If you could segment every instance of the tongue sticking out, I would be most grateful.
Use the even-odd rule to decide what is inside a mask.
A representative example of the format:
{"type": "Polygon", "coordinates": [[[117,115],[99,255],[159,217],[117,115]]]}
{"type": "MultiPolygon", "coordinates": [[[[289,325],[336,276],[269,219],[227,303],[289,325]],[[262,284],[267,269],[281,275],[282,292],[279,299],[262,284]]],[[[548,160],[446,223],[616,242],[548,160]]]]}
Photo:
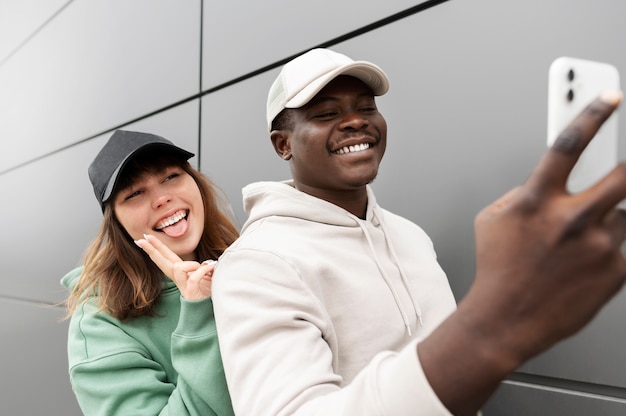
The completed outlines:
{"type": "Polygon", "coordinates": [[[178,237],[182,235],[187,231],[188,225],[186,218],[182,219],[176,223],[166,227],[161,230],[163,232],[167,235],[171,237],[178,237]]]}

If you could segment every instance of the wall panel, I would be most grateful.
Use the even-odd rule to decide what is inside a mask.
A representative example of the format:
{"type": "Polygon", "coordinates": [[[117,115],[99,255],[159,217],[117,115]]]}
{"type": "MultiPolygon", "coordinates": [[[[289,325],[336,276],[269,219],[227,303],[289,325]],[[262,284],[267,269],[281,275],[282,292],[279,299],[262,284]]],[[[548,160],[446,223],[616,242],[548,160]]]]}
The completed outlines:
{"type": "Polygon", "coordinates": [[[512,384],[507,382],[502,384],[497,394],[484,409],[483,416],[543,416],[566,415],[587,415],[622,416],[626,407],[626,401],[622,399],[593,394],[584,394],[584,392],[570,391],[523,384],[512,384]]]}
{"type": "Polygon", "coordinates": [[[50,19],[72,0],[3,0],[0,4],[0,65],[25,42],[36,34],[37,30],[43,26],[50,19]]]}
{"type": "Polygon", "coordinates": [[[65,311],[60,308],[0,298],[0,324],[2,339],[0,350],[2,357],[0,364],[0,395],[2,399],[0,405],[0,413],[7,415],[53,415],[76,416],[81,414],[77,404],[72,395],[69,381],[66,342],[67,321],[61,321],[65,311]]]}
{"type": "Polygon", "coordinates": [[[243,211],[241,192],[241,188],[251,182],[262,180],[280,180],[289,178],[288,164],[280,159],[273,150],[265,124],[264,108],[267,89],[278,72],[274,70],[228,88],[205,96],[202,100],[202,155],[201,170],[213,179],[225,192],[240,223],[244,223],[246,216],[243,211]],[[234,105],[225,105],[225,103],[237,103],[234,105]]]}
{"type": "Polygon", "coordinates": [[[0,154],[0,172],[113,127],[197,94],[199,89],[200,1],[140,0],[129,2],[122,0],[75,0],[0,68],[0,137],[5,138],[6,147],[0,154]]]}
{"type": "Polygon", "coordinates": [[[260,2],[240,1],[204,1],[203,51],[203,91],[266,66],[307,49],[341,36],[415,6],[426,3],[426,0],[398,0],[365,4],[357,0],[321,0],[314,2],[295,2],[287,0],[271,0],[260,2]]]}

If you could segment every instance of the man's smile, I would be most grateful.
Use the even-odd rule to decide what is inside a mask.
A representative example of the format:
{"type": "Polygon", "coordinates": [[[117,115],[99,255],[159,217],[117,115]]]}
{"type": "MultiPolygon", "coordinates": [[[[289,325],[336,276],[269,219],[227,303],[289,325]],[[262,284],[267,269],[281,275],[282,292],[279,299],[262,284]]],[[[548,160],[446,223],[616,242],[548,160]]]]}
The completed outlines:
{"type": "Polygon", "coordinates": [[[359,152],[370,148],[370,144],[366,143],[362,143],[362,144],[355,145],[345,146],[333,152],[335,154],[343,154],[359,152]]]}

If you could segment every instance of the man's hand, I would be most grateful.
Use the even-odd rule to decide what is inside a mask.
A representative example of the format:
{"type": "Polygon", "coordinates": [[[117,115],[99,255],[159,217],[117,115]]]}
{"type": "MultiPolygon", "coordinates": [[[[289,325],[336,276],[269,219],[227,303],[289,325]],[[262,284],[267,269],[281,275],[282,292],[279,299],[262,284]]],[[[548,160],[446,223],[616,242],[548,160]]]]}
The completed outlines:
{"type": "Polygon", "coordinates": [[[543,351],[558,341],[576,332],[591,320],[599,310],[622,286],[626,277],[626,262],[620,249],[626,235],[626,212],[615,207],[626,195],[626,166],[623,162],[594,186],[576,195],[569,194],[566,190],[567,178],[580,155],[602,124],[611,114],[621,100],[621,94],[612,93],[594,101],[562,132],[524,185],[518,188],[482,211],[476,218],[476,242],[477,268],[476,281],[467,299],[487,306],[478,308],[494,314],[494,327],[501,346],[514,353],[523,361],[543,351]]]}
{"type": "Polygon", "coordinates": [[[458,310],[418,347],[418,353],[428,379],[443,402],[454,414],[474,414],[494,391],[501,380],[527,360],[582,329],[620,289],[626,278],[626,263],[621,248],[626,235],[626,212],[615,207],[626,195],[626,163],[621,163],[597,184],[574,196],[566,191],[566,182],[569,174],[584,149],[604,122],[621,102],[622,96],[620,92],[608,92],[590,104],[560,135],[525,183],[481,211],[476,218],[476,278],[466,297],[459,304],[458,310]]]}

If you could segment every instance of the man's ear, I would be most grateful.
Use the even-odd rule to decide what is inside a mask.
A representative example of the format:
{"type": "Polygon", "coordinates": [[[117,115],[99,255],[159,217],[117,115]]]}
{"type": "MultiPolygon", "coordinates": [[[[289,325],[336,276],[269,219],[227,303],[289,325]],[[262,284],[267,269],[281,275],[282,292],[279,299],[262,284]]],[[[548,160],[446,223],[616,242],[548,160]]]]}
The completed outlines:
{"type": "Polygon", "coordinates": [[[270,134],[271,141],[276,152],[283,160],[288,160],[292,157],[291,153],[290,144],[290,130],[273,130],[270,134]]]}

